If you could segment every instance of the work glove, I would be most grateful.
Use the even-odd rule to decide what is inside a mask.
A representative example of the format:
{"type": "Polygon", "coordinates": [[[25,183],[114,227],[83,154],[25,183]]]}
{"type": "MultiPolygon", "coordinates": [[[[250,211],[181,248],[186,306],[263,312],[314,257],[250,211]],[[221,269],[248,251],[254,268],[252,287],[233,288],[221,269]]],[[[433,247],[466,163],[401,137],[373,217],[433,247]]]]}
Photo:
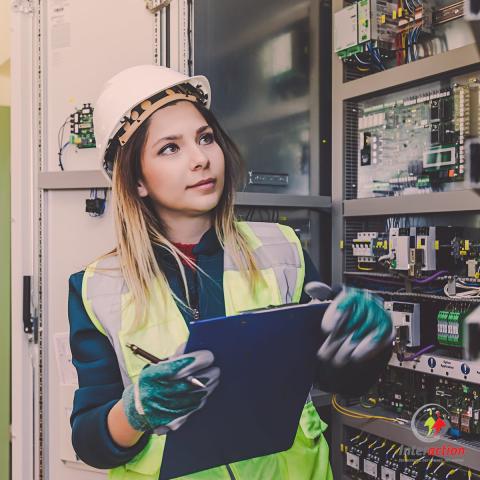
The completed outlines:
{"type": "MultiPolygon", "coordinates": [[[[360,362],[368,359],[384,349],[394,341],[394,331],[390,315],[383,307],[383,302],[381,298],[368,292],[354,288],[343,288],[330,304],[325,312],[322,322],[322,331],[327,336],[317,353],[319,360],[328,361],[335,367],[340,367],[352,362],[360,362]]],[[[311,282],[305,286],[305,292],[312,297],[312,301],[324,301],[328,299],[328,289],[330,289],[330,297],[334,292],[326,285],[319,282],[311,282]]]]}
{"type": "Polygon", "coordinates": [[[157,434],[162,435],[169,431],[178,429],[192,413],[203,407],[208,397],[218,385],[220,372],[219,368],[210,366],[214,360],[213,354],[206,349],[174,357],[168,360],[146,366],[141,372],[136,383],[127,387],[122,396],[125,412],[128,420],[132,427],[139,431],[153,430],[157,434]],[[194,375],[197,380],[204,384],[205,388],[194,385],[187,378],[194,375]]]}

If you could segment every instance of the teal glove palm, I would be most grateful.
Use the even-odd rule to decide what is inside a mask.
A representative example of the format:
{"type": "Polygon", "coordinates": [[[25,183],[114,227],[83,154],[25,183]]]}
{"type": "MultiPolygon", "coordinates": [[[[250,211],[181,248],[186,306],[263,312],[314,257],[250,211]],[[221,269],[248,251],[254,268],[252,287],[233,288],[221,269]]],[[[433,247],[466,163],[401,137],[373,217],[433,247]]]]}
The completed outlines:
{"type": "Polygon", "coordinates": [[[153,430],[158,434],[164,434],[171,430],[176,430],[183,424],[192,413],[203,407],[208,397],[219,383],[220,369],[211,366],[214,359],[213,355],[210,351],[202,350],[183,355],[155,364],[149,365],[142,370],[136,383],[127,387],[122,396],[125,412],[128,420],[132,427],[140,431],[153,430]],[[194,374],[207,388],[203,388],[193,385],[186,378],[194,374]]]}
{"type": "Polygon", "coordinates": [[[351,361],[359,362],[365,360],[386,347],[394,338],[394,331],[390,315],[383,307],[383,302],[381,298],[362,290],[351,288],[343,290],[333,301],[326,310],[322,323],[322,330],[328,336],[318,351],[318,357],[323,360],[330,360],[334,366],[342,366],[351,361]]]}

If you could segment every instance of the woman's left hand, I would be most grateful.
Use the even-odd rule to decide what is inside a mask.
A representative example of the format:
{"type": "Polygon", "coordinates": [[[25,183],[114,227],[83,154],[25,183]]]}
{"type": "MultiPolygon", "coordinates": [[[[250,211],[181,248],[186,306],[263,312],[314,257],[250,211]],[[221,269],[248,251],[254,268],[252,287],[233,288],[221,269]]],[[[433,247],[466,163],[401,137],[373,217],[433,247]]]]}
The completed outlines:
{"type": "Polygon", "coordinates": [[[389,313],[384,309],[382,298],[362,290],[353,288],[348,288],[343,290],[333,301],[327,309],[322,321],[322,331],[328,336],[317,353],[319,359],[332,362],[334,366],[339,367],[351,362],[360,362],[372,356],[376,353],[386,348],[388,344],[393,342],[394,330],[389,313]]]}

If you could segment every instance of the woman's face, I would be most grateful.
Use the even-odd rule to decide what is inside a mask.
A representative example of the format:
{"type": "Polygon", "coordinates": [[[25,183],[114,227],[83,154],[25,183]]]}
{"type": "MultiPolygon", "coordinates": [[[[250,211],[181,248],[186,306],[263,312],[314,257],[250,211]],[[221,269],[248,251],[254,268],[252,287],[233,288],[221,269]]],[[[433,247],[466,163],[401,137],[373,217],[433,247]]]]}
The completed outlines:
{"type": "Polygon", "coordinates": [[[141,197],[150,197],[160,218],[166,221],[187,216],[195,217],[207,214],[218,204],[224,185],[224,154],[214,138],[213,131],[193,104],[187,101],[183,101],[161,109],[151,116],[145,144],[141,159],[141,168],[143,177],[139,182],[138,191],[141,197]]]}

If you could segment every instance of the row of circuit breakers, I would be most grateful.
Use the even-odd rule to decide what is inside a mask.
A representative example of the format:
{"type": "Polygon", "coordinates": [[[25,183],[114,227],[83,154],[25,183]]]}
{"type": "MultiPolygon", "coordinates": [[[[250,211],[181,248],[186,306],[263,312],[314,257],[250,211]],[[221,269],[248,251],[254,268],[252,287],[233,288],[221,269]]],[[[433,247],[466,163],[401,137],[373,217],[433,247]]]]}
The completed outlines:
{"type": "MultiPolygon", "coordinates": [[[[342,445],[345,462],[345,471],[351,480],[369,480],[373,479],[386,480],[480,480],[480,472],[470,469],[433,455],[436,449],[432,447],[424,449],[414,448],[384,439],[380,437],[363,433],[350,428],[346,433],[349,436],[342,445]]],[[[462,448],[446,449],[453,456],[461,456],[462,448]]]]}
{"type": "Polygon", "coordinates": [[[359,232],[353,240],[351,247],[353,256],[356,260],[357,271],[372,272],[402,273],[413,278],[421,277],[441,270],[446,275],[454,275],[472,282],[477,282],[480,278],[480,230],[474,228],[422,226],[420,227],[393,227],[384,232],[359,232]]]}

